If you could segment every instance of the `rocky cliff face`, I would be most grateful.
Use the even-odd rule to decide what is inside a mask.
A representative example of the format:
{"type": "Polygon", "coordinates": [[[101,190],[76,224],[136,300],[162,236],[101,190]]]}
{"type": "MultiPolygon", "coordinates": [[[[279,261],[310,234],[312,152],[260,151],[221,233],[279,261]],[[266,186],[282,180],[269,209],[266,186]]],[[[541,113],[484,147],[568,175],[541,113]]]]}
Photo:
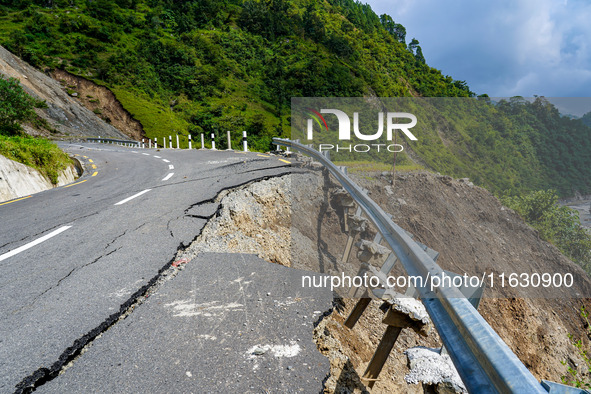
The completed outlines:
{"type": "MultiPolygon", "coordinates": [[[[12,77],[18,79],[29,94],[46,101],[48,105],[48,109],[37,110],[38,114],[60,133],[64,135],[79,136],[99,136],[120,139],[130,139],[125,134],[105,122],[94,113],[78,103],[76,98],[68,95],[57,81],[37,70],[8,51],[0,45],[0,73],[4,78],[12,77]]],[[[29,127],[24,127],[30,134],[38,134],[29,127]]]]}

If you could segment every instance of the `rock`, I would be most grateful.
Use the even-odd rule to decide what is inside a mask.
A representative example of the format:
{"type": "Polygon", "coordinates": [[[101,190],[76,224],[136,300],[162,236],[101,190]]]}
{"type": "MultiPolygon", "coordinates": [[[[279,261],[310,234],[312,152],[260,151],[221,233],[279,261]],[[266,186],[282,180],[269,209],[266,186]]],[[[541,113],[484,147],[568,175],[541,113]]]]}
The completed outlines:
{"type": "Polygon", "coordinates": [[[453,178],[450,176],[446,176],[448,175],[444,176],[438,177],[441,181],[443,183],[448,186],[451,186],[453,178]]]}
{"type": "Polygon", "coordinates": [[[423,347],[414,347],[403,352],[407,355],[409,362],[409,366],[411,370],[405,377],[407,383],[411,384],[424,383],[422,385],[435,386],[436,392],[441,393],[467,393],[467,390],[462,381],[449,356],[439,354],[439,349],[434,349],[423,347]]]}
{"type": "Polygon", "coordinates": [[[258,347],[253,350],[252,354],[256,356],[262,355],[266,353],[266,349],[259,347],[258,347]]]}
{"type": "Polygon", "coordinates": [[[385,190],[388,195],[394,195],[394,192],[391,186],[385,186],[385,190]]]}

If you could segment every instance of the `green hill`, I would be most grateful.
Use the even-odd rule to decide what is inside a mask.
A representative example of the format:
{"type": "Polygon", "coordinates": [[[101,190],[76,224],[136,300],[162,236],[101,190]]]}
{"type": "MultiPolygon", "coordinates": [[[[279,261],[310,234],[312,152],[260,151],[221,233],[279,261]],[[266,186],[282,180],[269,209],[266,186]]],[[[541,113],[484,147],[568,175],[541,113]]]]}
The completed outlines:
{"type": "Polygon", "coordinates": [[[141,122],[148,137],[163,137],[175,132],[182,134],[206,132],[221,135],[230,129],[237,145],[243,129],[248,131],[253,149],[267,150],[274,136],[290,136],[290,97],[419,97],[466,97],[457,104],[442,102],[439,110],[454,115],[445,119],[443,128],[422,126],[420,142],[412,147],[419,159],[433,170],[459,177],[468,177],[500,194],[553,187],[562,195],[591,192],[590,130],[577,121],[561,117],[553,106],[542,99],[530,104],[517,98],[498,104],[489,103],[486,97],[476,98],[464,81],[454,79],[427,65],[418,40],[406,38],[406,29],[388,15],[377,16],[369,6],[352,0],[207,0],[185,1],[161,0],[7,0],[0,7],[0,44],[40,69],[61,68],[110,88],[128,111],[141,122]]]}

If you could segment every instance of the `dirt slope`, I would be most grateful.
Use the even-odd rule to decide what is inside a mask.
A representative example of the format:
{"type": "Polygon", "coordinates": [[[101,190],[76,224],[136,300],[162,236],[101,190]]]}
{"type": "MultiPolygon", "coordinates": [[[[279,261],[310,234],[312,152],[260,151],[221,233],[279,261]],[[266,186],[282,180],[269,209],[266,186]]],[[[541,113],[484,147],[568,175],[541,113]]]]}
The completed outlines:
{"type": "Polygon", "coordinates": [[[441,253],[438,263],[445,269],[460,273],[477,274],[481,272],[539,272],[572,272],[575,279],[573,288],[577,298],[546,299],[541,291],[497,292],[487,289],[479,310],[485,318],[537,378],[558,381],[566,372],[566,367],[560,363],[564,360],[581,369],[582,361],[569,343],[567,334],[571,333],[577,338],[583,338],[586,349],[590,348],[591,338],[587,338],[578,311],[582,304],[591,309],[591,280],[582,269],[561,254],[556,247],[540,239],[536,231],[525,223],[515,212],[502,206],[496,198],[484,189],[473,186],[469,182],[426,173],[397,175],[392,186],[388,185],[389,178],[374,175],[373,179],[359,177],[358,181],[371,191],[371,197],[383,208],[394,215],[394,219],[400,226],[414,234],[416,239],[441,253]]]}
{"type": "MultiPolygon", "coordinates": [[[[427,173],[400,175],[391,186],[388,178],[375,174],[358,176],[356,180],[384,210],[394,215],[395,221],[422,242],[442,253],[438,261],[444,269],[462,273],[475,273],[480,270],[499,272],[519,272],[527,268],[539,272],[569,271],[576,275],[574,290],[580,294],[576,299],[539,299],[540,293],[532,292],[529,297],[493,292],[487,289],[479,311],[537,378],[560,382],[567,369],[561,362],[565,361],[582,372],[582,362],[566,336],[571,333],[589,348],[591,338],[586,338],[582,321],[577,312],[582,303],[591,309],[591,281],[580,268],[561,255],[555,247],[539,239],[535,231],[523,222],[517,214],[501,205],[490,193],[467,182],[427,173]]],[[[187,249],[188,257],[207,250],[254,253],[267,260],[287,266],[334,274],[342,272],[354,275],[359,264],[355,247],[347,265],[340,261],[347,237],[341,230],[340,208],[333,197],[339,185],[314,165],[311,170],[303,175],[298,168],[292,175],[243,187],[203,207],[195,207],[195,216],[210,219],[200,237],[187,249]]],[[[357,300],[345,299],[336,301],[334,311],[319,321],[314,338],[320,351],[331,360],[331,374],[325,383],[325,393],[365,392],[366,388],[360,378],[385,330],[379,301],[373,302],[352,331],[342,325],[357,300]]],[[[425,389],[421,384],[409,385],[403,380],[409,369],[404,351],[413,346],[440,347],[440,340],[435,330],[426,338],[406,328],[399,338],[372,393],[422,393],[425,389]]],[[[370,229],[361,235],[369,240],[373,235],[370,229]]]]}
{"type": "Polygon", "coordinates": [[[68,91],[77,93],[78,102],[85,107],[96,114],[102,119],[135,140],[139,140],[145,136],[141,123],[133,118],[131,114],[124,108],[111,91],[107,88],[96,84],[86,79],[69,73],[63,70],[57,69],[51,72],[51,76],[61,84],[64,91],[68,91]]]}
{"type": "MultiPolygon", "coordinates": [[[[130,139],[125,134],[105,122],[88,109],[80,105],[75,97],[71,97],[66,93],[58,82],[31,66],[0,46],[0,74],[5,78],[12,77],[18,79],[28,93],[47,102],[49,108],[35,111],[62,135],[81,136],[99,136],[120,139],[130,139]]],[[[26,131],[32,134],[40,133],[26,126],[26,131]]]]}

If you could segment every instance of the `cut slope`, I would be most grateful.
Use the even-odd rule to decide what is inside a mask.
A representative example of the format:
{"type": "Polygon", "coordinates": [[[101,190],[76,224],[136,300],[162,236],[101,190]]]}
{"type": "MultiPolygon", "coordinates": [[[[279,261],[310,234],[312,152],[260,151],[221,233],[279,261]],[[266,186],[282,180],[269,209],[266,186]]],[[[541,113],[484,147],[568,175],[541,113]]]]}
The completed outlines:
{"type": "Polygon", "coordinates": [[[129,139],[126,135],[97,117],[93,112],[82,106],[75,99],[64,92],[59,83],[31,66],[0,46],[0,74],[6,78],[11,77],[18,79],[28,94],[47,102],[48,108],[37,110],[38,114],[62,134],[78,136],[98,136],[122,139],[129,139]]]}

